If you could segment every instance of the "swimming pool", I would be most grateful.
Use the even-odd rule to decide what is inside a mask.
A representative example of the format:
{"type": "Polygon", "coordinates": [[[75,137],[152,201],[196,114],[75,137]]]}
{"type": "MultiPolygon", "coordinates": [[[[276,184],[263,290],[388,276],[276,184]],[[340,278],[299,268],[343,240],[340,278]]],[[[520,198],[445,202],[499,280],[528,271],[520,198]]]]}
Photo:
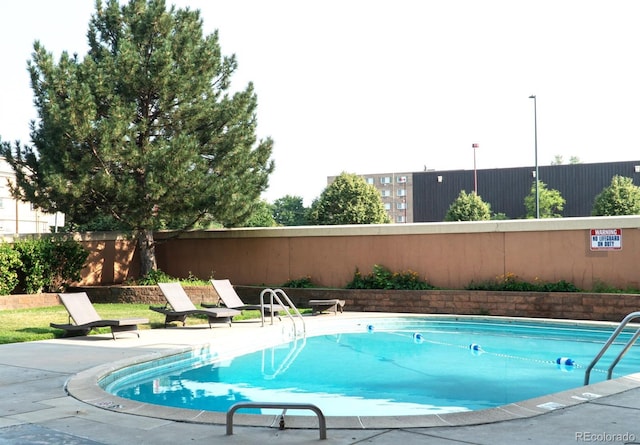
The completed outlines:
{"type": "MultiPolygon", "coordinates": [[[[384,319],[363,319],[344,322],[336,331],[272,344],[267,348],[236,356],[206,348],[122,369],[103,378],[99,384],[108,392],[126,399],[173,407],[225,412],[232,405],[241,401],[268,401],[314,403],[328,416],[400,416],[453,413],[495,407],[581,386],[585,368],[612,332],[611,327],[583,326],[573,323],[546,323],[502,319],[393,317],[384,319]]],[[[591,382],[604,381],[609,363],[631,334],[624,334],[592,373],[591,382]]],[[[640,350],[635,346],[618,365],[614,377],[640,371],[640,350]]]]}

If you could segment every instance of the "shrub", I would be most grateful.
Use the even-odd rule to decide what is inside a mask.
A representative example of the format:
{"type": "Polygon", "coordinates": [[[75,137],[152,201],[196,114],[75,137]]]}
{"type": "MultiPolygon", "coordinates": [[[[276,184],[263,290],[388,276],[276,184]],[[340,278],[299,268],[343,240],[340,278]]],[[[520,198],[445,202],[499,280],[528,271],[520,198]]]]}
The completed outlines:
{"type": "Polygon", "coordinates": [[[89,253],[80,243],[69,238],[65,237],[52,237],[43,239],[47,274],[45,288],[49,292],[57,292],[65,289],[71,282],[75,282],[81,280],[81,272],[86,263],[89,253]]]}
{"type": "Polygon", "coordinates": [[[597,293],[619,293],[636,294],[640,293],[640,289],[629,287],[622,289],[617,288],[607,283],[600,280],[595,280],[592,286],[591,291],[597,293]]]}
{"type": "Polygon", "coordinates": [[[88,251],[79,243],[64,236],[58,237],[35,238],[17,241],[13,248],[18,254],[22,264],[18,274],[20,291],[31,294],[42,292],[55,292],[63,290],[68,284],[81,278],[80,274],[88,257],[88,251]]]}
{"type": "Polygon", "coordinates": [[[138,279],[135,284],[143,286],[146,285],[155,285],[159,283],[163,283],[175,281],[177,280],[172,277],[161,270],[151,270],[148,274],[138,279]]]}
{"type": "Polygon", "coordinates": [[[426,290],[436,288],[420,278],[416,272],[410,271],[392,273],[390,270],[380,265],[374,265],[372,273],[364,276],[356,269],[353,280],[346,285],[346,289],[383,289],[406,290],[426,290]]]}
{"type": "Polygon", "coordinates": [[[45,282],[45,266],[44,253],[42,247],[42,243],[36,239],[29,239],[19,241],[14,244],[14,248],[19,254],[22,266],[19,272],[19,292],[31,294],[42,292],[45,282]]]}
{"type": "Polygon", "coordinates": [[[0,295],[7,295],[13,292],[19,282],[18,271],[22,264],[19,253],[13,249],[11,245],[7,243],[0,243],[0,278],[0,295]]]}
{"type": "Polygon", "coordinates": [[[133,286],[152,286],[161,283],[179,282],[185,285],[192,286],[209,286],[211,285],[210,281],[196,277],[191,271],[189,273],[187,278],[176,278],[158,269],[159,270],[152,270],[144,276],[136,279],[131,279],[126,281],[126,285],[133,286]]]}
{"type": "Polygon", "coordinates": [[[311,280],[311,277],[308,276],[297,279],[292,279],[282,284],[282,287],[293,288],[311,288],[315,287],[311,280]]]}
{"type": "Polygon", "coordinates": [[[468,290],[503,291],[540,292],[579,292],[580,290],[573,284],[563,280],[553,283],[549,283],[536,281],[532,283],[523,280],[513,273],[508,273],[497,277],[493,280],[489,280],[482,282],[472,282],[464,288],[468,290]]]}

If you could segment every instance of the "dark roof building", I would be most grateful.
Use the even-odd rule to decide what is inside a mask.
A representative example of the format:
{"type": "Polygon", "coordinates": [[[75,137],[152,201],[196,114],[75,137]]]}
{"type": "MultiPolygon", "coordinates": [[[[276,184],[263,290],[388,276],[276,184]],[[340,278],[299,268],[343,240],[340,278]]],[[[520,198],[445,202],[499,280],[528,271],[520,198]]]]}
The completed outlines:
{"type": "MultiPolygon", "coordinates": [[[[539,180],[545,184],[548,189],[558,190],[566,202],[562,216],[567,217],[579,217],[590,216],[595,197],[606,187],[610,185],[612,178],[616,175],[632,178],[635,185],[640,186],[640,161],[539,166],[539,180]]],[[[450,205],[458,196],[462,189],[469,193],[475,190],[474,170],[453,170],[451,171],[436,171],[416,172],[412,173],[413,187],[413,222],[430,222],[443,221],[450,205]]],[[[477,170],[478,195],[491,206],[492,213],[503,213],[510,219],[524,218],[526,214],[524,199],[529,194],[535,179],[535,171],[533,167],[520,167],[514,168],[477,170]]]]}

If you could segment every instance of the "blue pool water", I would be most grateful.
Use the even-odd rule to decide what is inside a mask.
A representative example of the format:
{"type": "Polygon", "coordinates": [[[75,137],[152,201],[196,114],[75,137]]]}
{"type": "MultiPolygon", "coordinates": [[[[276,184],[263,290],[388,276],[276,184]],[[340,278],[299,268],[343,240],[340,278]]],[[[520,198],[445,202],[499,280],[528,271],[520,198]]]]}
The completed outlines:
{"type": "MultiPolygon", "coordinates": [[[[317,404],[326,415],[344,416],[413,415],[450,413],[494,407],[582,386],[585,369],[614,329],[568,325],[456,319],[448,320],[394,318],[363,321],[350,332],[304,338],[234,358],[218,359],[215,351],[184,355],[152,364],[138,365],[118,372],[101,383],[106,391],[121,397],[153,404],[194,409],[225,412],[235,403],[242,401],[298,402],[317,404]]],[[[591,384],[605,379],[608,366],[632,333],[623,334],[591,373],[591,384]]],[[[640,349],[634,346],[616,368],[615,377],[640,371],[640,349]]]]}

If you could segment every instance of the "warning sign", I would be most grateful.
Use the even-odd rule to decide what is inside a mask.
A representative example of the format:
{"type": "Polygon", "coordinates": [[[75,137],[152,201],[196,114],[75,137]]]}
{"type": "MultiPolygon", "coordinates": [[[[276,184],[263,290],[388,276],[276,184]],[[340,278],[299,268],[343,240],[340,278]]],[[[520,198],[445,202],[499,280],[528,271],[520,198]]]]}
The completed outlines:
{"type": "Polygon", "coordinates": [[[603,250],[622,250],[622,236],[621,229],[590,229],[590,250],[594,251],[603,250]]]}

